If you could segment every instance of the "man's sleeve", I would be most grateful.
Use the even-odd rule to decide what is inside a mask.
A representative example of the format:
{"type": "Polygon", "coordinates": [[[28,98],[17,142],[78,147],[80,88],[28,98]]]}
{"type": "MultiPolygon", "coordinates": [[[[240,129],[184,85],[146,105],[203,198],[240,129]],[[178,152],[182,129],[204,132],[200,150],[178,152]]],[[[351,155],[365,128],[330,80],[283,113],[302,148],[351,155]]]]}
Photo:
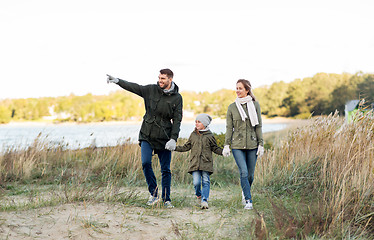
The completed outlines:
{"type": "Polygon", "coordinates": [[[180,128],[183,115],[183,100],[180,94],[180,100],[173,113],[173,117],[172,122],[173,120],[172,127],[171,136],[170,138],[175,140],[176,141],[179,136],[180,128]]]}
{"type": "Polygon", "coordinates": [[[119,79],[119,82],[117,84],[124,89],[140,96],[140,97],[144,97],[145,90],[145,86],[142,86],[136,83],[129,82],[121,79],[119,79]]]}

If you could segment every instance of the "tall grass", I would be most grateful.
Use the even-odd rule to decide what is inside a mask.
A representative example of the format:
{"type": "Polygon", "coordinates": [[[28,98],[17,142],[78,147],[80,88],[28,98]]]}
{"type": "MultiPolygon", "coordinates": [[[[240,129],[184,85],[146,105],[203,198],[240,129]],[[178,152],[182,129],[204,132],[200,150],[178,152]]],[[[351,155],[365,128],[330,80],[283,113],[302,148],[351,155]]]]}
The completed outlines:
{"type": "Polygon", "coordinates": [[[280,145],[267,153],[264,159],[258,162],[256,175],[258,180],[263,187],[271,189],[279,195],[286,194],[297,195],[301,194],[302,199],[307,199],[309,205],[315,207],[313,214],[318,214],[318,225],[314,230],[320,233],[344,236],[350,231],[358,234],[364,232],[374,232],[374,118],[372,113],[361,117],[356,121],[348,124],[335,113],[327,117],[319,117],[309,120],[308,124],[290,132],[280,145]]]}
{"type": "MultiPolygon", "coordinates": [[[[99,182],[104,183],[108,181],[116,181],[126,185],[136,186],[145,184],[144,177],[142,172],[141,155],[140,148],[138,144],[128,142],[112,147],[98,147],[92,146],[88,148],[76,150],[69,150],[67,146],[62,143],[50,147],[47,140],[37,137],[32,145],[26,149],[8,148],[4,153],[0,154],[0,184],[4,184],[8,182],[20,181],[25,183],[36,180],[46,183],[63,183],[67,181],[72,181],[79,178],[79,182],[99,182]]],[[[171,165],[174,183],[189,184],[192,177],[188,173],[188,164],[189,152],[183,153],[174,152],[173,155],[171,165]]],[[[236,168],[222,166],[230,165],[232,162],[223,161],[223,157],[218,156],[216,161],[218,165],[217,169],[222,169],[226,172],[231,171],[230,176],[236,175],[236,168]]],[[[156,153],[153,157],[153,165],[155,169],[159,169],[159,163],[156,153]]],[[[231,179],[224,176],[217,180],[218,184],[225,184],[226,179],[231,179]]],[[[156,177],[161,177],[160,171],[154,170],[156,177]]],[[[182,140],[177,144],[181,144],[186,140],[182,140]]]]}
{"type": "MultiPolygon", "coordinates": [[[[348,124],[336,114],[328,116],[311,119],[301,127],[290,130],[286,136],[274,142],[262,158],[258,159],[255,175],[254,189],[255,203],[259,208],[257,214],[259,218],[254,221],[258,237],[263,239],[271,235],[272,228],[278,231],[276,235],[282,238],[305,238],[309,236],[342,237],[374,233],[374,114],[367,114],[348,124]],[[256,193],[264,193],[256,199],[256,193]]],[[[145,186],[140,157],[140,146],[129,142],[113,147],[98,148],[94,146],[78,150],[70,150],[63,143],[51,146],[38,136],[32,146],[22,150],[11,148],[0,154],[0,187],[17,182],[24,183],[57,184],[67,192],[69,188],[74,193],[66,194],[66,202],[86,200],[102,193],[105,199],[114,199],[118,186],[145,186]],[[105,187],[104,194],[100,188],[105,187]]],[[[233,157],[225,158],[215,155],[214,172],[211,179],[212,186],[230,187],[234,185],[239,188],[239,174],[233,157]]],[[[187,173],[189,152],[183,153],[174,152],[171,165],[173,184],[191,184],[191,176],[187,173]]],[[[159,168],[158,157],[154,156],[154,168],[159,168]]],[[[160,180],[160,171],[155,170],[156,177],[160,180]]],[[[182,139],[178,144],[184,144],[182,139]]]]}

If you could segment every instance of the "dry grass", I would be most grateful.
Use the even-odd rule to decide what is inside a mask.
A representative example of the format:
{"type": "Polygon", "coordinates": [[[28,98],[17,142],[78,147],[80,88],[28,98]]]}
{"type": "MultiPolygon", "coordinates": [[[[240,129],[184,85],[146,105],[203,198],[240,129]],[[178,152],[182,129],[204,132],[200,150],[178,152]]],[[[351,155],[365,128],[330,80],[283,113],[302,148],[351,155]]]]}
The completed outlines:
{"type": "Polygon", "coordinates": [[[372,114],[356,118],[359,120],[349,124],[345,123],[343,119],[334,114],[327,117],[319,117],[309,120],[309,124],[290,132],[287,138],[283,139],[280,147],[268,152],[264,159],[258,164],[257,179],[261,182],[260,185],[272,187],[277,186],[281,193],[300,194],[314,198],[310,201],[315,208],[314,212],[319,219],[314,232],[345,236],[349,230],[357,233],[370,232],[374,233],[374,140],[374,118],[372,114]]]}
{"type": "MultiPolygon", "coordinates": [[[[325,117],[319,117],[308,120],[306,124],[290,130],[285,135],[272,142],[272,146],[258,162],[254,185],[255,191],[265,193],[266,197],[256,203],[259,208],[257,216],[248,227],[258,239],[266,239],[276,236],[280,238],[305,238],[309,236],[338,237],[343,238],[348,236],[363,237],[374,233],[374,118],[372,114],[360,117],[354,123],[346,124],[342,118],[336,114],[325,117]]],[[[9,149],[0,155],[0,185],[5,189],[6,185],[14,182],[48,184],[57,185],[65,194],[64,202],[84,201],[97,199],[108,201],[124,200],[118,194],[118,186],[140,186],[145,184],[140,158],[140,147],[136,144],[126,143],[113,147],[99,148],[93,147],[77,150],[70,150],[62,144],[49,147],[39,136],[31,147],[23,150],[9,149]]],[[[212,187],[239,186],[237,168],[232,157],[224,158],[215,156],[215,173],[211,179],[212,187]]],[[[173,184],[190,184],[191,178],[188,172],[188,153],[173,153],[172,165],[173,177],[173,184]]],[[[227,202],[223,209],[234,209],[238,207],[227,202]]],[[[156,177],[160,178],[160,171],[155,171],[156,177]]],[[[155,167],[159,168],[158,161],[153,161],[155,167]]],[[[179,225],[174,225],[174,231],[178,230],[179,225]]],[[[183,206],[183,198],[180,203],[183,206]]]]}

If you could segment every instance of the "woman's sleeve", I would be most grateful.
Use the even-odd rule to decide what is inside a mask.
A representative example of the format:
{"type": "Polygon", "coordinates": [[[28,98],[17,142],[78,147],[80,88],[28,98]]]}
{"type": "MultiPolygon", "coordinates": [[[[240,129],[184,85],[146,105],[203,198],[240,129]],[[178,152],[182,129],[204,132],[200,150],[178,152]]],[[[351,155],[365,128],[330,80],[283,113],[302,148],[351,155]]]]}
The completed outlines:
{"type": "Polygon", "coordinates": [[[233,118],[232,113],[229,105],[228,111],[227,109],[226,122],[226,128],[225,141],[224,145],[231,145],[233,132],[233,118]]]}
{"type": "Polygon", "coordinates": [[[263,140],[262,128],[262,124],[261,111],[259,103],[257,101],[257,104],[255,104],[258,120],[259,124],[255,126],[255,130],[258,144],[259,145],[263,146],[264,145],[263,140]]]}

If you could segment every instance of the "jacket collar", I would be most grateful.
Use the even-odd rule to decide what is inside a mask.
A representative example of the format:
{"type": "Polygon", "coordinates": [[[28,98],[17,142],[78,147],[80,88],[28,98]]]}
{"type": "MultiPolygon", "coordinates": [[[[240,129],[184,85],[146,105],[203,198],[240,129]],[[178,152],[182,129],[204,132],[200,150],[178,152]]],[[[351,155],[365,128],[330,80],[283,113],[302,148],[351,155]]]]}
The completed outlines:
{"type": "Polygon", "coordinates": [[[179,92],[179,88],[173,81],[172,84],[173,85],[168,91],[164,91],[164,89],[161,89],[161,88],[157,82],[157,85],[158,87],[161,92],[166,95],[171,95],[175,94],[179,92]]]}
{"type": "MultiPolygon", "coordinates": [[[[198,132],[202,135],[212,134],[213,133],[209,130],[205,131],[200,131],[198,132]]],[[[196,127],[195,130],[196,132],[196,127]]]]}

